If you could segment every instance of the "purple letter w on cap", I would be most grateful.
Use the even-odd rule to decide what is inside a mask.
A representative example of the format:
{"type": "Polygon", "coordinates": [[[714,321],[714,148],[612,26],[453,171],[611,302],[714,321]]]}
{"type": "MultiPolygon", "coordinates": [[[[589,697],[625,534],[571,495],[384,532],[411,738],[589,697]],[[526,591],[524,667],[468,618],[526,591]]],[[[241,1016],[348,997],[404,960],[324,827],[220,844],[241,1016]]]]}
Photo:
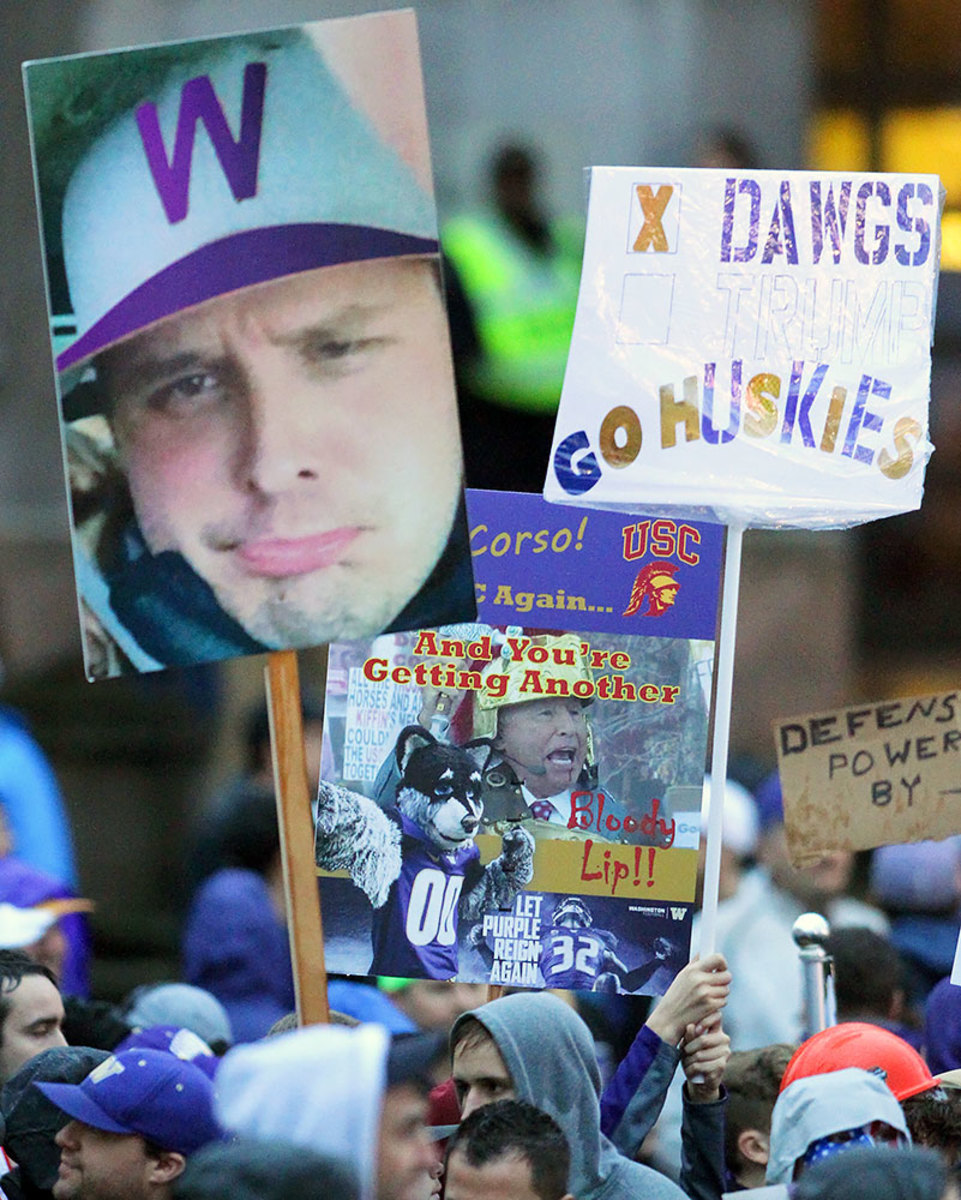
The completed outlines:
{"type": "Polygon", "coordinates": [[[185,219],[188,211],[190,174],[197,120],[203,122],[233,195],[237,201],[252,197],[256,192],[264,97],[267,68],[265,63],[252,63],[245,66],[242,103],[240,137],[234,142],[227,120],[208,74],[190,80],[182,87],[172,161],[168,160],[160,128],[156,104],[147,101],[136,109],[136,118],[149,166],[169,223],[173,224],[185,219]]]}

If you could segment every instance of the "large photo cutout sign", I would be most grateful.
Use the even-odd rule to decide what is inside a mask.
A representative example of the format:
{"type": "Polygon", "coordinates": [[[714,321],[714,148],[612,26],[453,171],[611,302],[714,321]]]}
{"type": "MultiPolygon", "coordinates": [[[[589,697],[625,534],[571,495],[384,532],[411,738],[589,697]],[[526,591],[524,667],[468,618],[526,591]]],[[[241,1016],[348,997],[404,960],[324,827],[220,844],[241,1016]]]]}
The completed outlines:
{"type": "Polygon", "coordinates": [[[716,626],[722,531],[715,525],[632,518],[547,505],[539,496],[488,492],[467,493],[480,621],[331,646],[325,714],[325,744],[315,838],[328,972],[661,994],[689,955],[716,626]]]}
{"type": "Polygon", "coordinates": [[[692,515],[745,526],[841,527],[919,508],[927,459],[930,352],[939,258],[940,191],[938,177],[755,171],[595,168],[591,173],[590,208],[580,295],[545,494],[553,502],[692,515]]]}
{"type": "Polygon", "coordinates": [[[26,64],[25,74],[48,285],[86,671],[93,678],[328,642],[472,617],[475,611],[461,482],[461,455],[439,257],[415,19],[407,12],[26,64]]]}

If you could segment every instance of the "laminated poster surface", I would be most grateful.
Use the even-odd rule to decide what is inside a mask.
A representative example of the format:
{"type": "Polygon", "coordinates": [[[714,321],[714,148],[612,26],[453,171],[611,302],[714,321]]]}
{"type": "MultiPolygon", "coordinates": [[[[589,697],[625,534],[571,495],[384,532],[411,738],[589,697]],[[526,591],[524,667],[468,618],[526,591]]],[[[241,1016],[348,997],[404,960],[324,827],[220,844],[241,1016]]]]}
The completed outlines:
{"type": "Polygon", "coordinates": [[[331,646],[324,750],[315,839],[328,971],[659,995],[688,958],[712,676],[723,529],[713,524],[631,517],[549,505],[536,495],[468,491],[468,511],[479,607],[478,622],[331,646]]]}
{"type": "Polygon", "coordinates": [[[930,357],[939,264],[940,185],[937,176],[601,167],[592,169],[587,235],[575,325],[544,495],[554,502],[714,520],[744,527],[842,528],[920,507],[927,458],[930,357]]]}

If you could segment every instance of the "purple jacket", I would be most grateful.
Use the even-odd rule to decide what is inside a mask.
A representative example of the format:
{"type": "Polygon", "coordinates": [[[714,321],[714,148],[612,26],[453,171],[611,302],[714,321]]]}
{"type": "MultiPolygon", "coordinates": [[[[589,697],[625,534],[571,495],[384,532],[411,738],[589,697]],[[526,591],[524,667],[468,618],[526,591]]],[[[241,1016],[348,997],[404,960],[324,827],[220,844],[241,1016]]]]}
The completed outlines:
{"type": "Polygon", "coordinates": [[[295,1000],[287,930],[274,911],[264,878],[254,871],[230,868],[215,872],[198,889],[189,911],[183,939],[184,981],[209,990],[228,1011],[236,1043],[256,1040],[263,1036],[277,1019],[294,1010],[295,1000]]]}

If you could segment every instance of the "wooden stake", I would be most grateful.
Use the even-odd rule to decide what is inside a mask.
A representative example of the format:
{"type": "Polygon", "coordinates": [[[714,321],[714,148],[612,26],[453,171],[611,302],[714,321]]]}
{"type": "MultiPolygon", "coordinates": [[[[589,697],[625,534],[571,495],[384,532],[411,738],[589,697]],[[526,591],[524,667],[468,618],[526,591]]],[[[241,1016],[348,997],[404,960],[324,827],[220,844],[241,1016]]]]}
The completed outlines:
{"type": "Polygon", "coordinates": [[[308,788],[304,744],[301,697],[297,659],[295,651],[280,651],[269,654],[265,674],[286,905],[299,1025],[329,1022],[329,1012],[318,882],[314,858],[311,801],[308,788]]]}

